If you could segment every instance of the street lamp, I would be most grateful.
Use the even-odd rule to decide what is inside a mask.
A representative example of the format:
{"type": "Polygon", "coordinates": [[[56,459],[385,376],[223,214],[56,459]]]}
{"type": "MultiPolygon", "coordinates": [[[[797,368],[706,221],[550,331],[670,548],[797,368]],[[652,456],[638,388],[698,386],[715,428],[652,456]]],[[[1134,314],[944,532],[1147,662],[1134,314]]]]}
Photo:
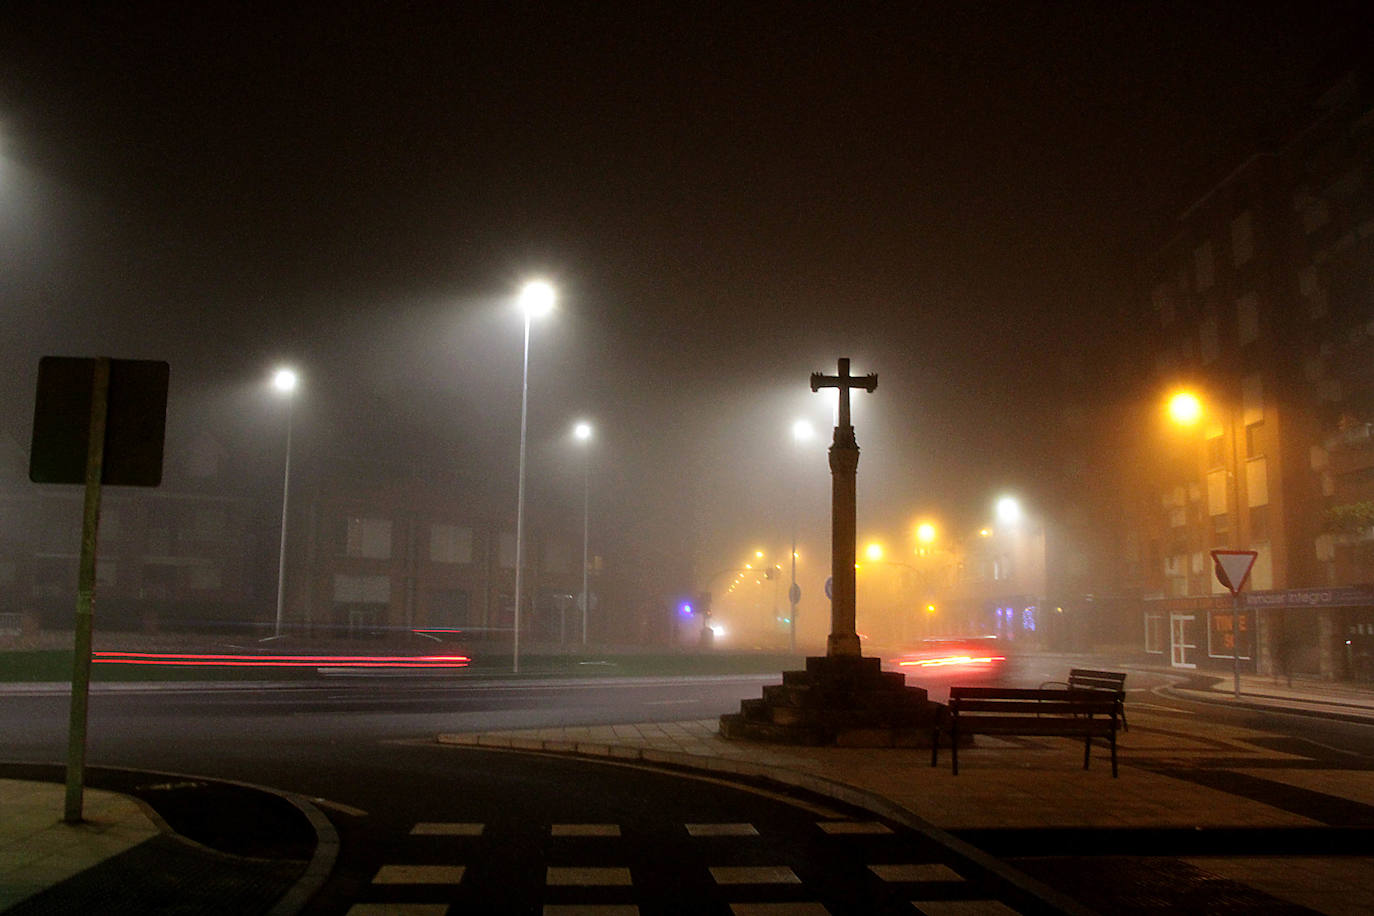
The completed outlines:
{"type": "Polygon", "coordinates": [[[521,422],[519,451],[515,570],[513,659],[513,673],[519,673],[519,653],[520,619],[523,561],[523,535],[528,399],[528,376],[530,329],[532,319],[543,317],[552,310],[557,296],[553,288],[548,282],[536,280],[528,282],[522,287],[517,303],[523,315],[523,344],[521,422]]]}
{"type": "Polygon", "coordinates": [[[1016,526],[1022,518],[1022,511],[1019,501],[1013,496],[1003,496],[997,500],[995,509],[997,521],[1006,526],[1016,526]]]}
{"type": "Polygon", "coordinates": [[[580,442],[584,444],[584,536],[583,542],[581,606],[582,622],[582,645],[586,648],[588,636],[588,616],[589,602],[588,585],[589,563],[589,499],[590,443],[594,430],[589,422],[581,421],[574,426],[573,435],[580,442]]]}
{"type": "Polygon", "coordinates": [[[279,638],[282,634],[284,611],[284,581],[286,553],[292,433],[292,425],[294,394],[298,384],[298,374],[290,368],[283,367],[276,370],[272,378],[272,387],[286,399],[287,408],[286,441],[286,451],[282,503],[282,514],[279,555],[279,569],[274,636],[279,638]]]}
{"type": "MultiPolygon", "coordinates": [[[[1233,532],[1232,540],[1240,545],[1240,469],[1235,418],[1229,406],[1225,408],[1224,421],[1231,440],[1231,472],[1232,478],[1227,508],[1230,515],[1230,525],[1233,532]]],[[[1180,391],[1170,397],[1167,407],[1169,418],[1178,425],[1189,427],[1196,425],[1203,417],[1205,410],[1202,400],[1191,391],[1180,391]]],[[[1233,593],[1232,637],[1233,671],[1233,697],[1238,700],[1240,696],[1240,599],[1238,590],[1233,593]]]]}

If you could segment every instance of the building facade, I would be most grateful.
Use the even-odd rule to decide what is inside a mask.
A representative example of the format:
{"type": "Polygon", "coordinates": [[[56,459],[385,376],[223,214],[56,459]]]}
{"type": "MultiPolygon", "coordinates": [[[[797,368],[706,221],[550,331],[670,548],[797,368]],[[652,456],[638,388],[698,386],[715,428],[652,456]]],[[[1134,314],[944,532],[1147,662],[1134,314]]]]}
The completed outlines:
{"type": "Polygon", "coordinates": [[[1374,444],[1369,439],[1374,412],[1374,215],[1374,108],[1367,75],[1356,72],[1322,96],[1311,119],[1278,149],[1253,156],[1183,213],[1177,232],[1150,264],[1148,305],[1140,319],[1142,364],[1125,447],[1137,460],[1125,468],[1122,492],[1133,494],[1122,560],[1143,599],[1140,626],[1144,649],[1178,667],[1230,666],[1236,650],[1251,671],[1368,679],[1368,641],[1374,634],[1374,606],[1364,600],[1374,576],[1374,501],[1374,444]],[[1256,555],[1239,614],[1213,572],[1210,550],[1250,550],[1256,555]],[[1202,411],[1192,425],[1170,424],[1164,407],[1171,395],[1184,389],[1195,395],[1202,411]]]}

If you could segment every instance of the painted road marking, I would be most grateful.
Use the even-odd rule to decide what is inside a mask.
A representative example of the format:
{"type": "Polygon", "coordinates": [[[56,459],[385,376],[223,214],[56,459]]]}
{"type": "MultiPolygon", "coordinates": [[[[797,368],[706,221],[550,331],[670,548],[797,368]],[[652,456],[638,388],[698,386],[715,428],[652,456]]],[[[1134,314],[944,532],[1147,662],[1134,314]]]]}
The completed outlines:
{"type": "Polygon", "coordinates": [[[372,880],[372,884],[456,884],[461,883],[465,870],[465,866],[433,865],[383,865],[372,880]]]}
{"type": "Polygon", "coordinates": [[[742,884],[801,884],[800,879],[790,867],[784,866],[721,866],[709,868],[710,873],[717,884],[725,885],[742,884]]]}
{"type": "Polygon", "coordinates": [[[633,886],[629,867],[566,867],[548,866],[546,874],[546,884],[550,886],[633,886]]]}
{"type": "Polygon", "coordinates": [[[621,835],[619,826],[615,824],[557,824],[551,825],[551,835],[561,837],[617,837],[621,835]]]}
{"type": "Polygon", "coordinates": [[[703,823],[690,823],[685,825],[688,835],[695,837],[720,836],[759,836],[757,829],[750,823],[721,823],[717,824],[703,823]]]}
{"type": "Polygon", "coordinates": [[[420,836],[477,836],[482,834],[484,830],[484,825],[480,823],[468,823],[422,822],[416,824],[410,832],[411,835],[420,836]]]}
{"type": "Polygon", "coordinates": [[[965,881],[962,876],[946,865],[931,863],[929,864],[896,864],[870,865],[869,869],[883,881],[894,882],[965,881]]]}
{"type": "Polygon", "coordinates": [[[868,834],[891,834],[892,830],[885,825],[878,822],[864,821],[823,821],[818,823],[819,828],[828,834],[837,835],[868,834]]]}
{"type": "Polygon", "coordinates": [[[912,901],[912,905],[928,916],[1020,916],[1018,911],[996,900],[984,899],[986,900],[958,900],[912,901]]]}

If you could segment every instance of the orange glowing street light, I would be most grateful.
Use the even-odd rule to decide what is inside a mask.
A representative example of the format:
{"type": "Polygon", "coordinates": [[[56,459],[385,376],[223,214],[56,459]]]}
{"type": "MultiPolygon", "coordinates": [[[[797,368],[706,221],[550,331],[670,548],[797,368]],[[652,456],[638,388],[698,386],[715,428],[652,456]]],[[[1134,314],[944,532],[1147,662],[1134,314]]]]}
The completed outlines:
{"type": "Polygon", "coordinates": [[[1178,425],[1189,426],[1196,424],[1201,418],[1203,413],[1203,406],[1201,400],[1193,392],[1182,391],[1173,395],[1169,400],[1167,409],[1170,419],[1178,425]]]}

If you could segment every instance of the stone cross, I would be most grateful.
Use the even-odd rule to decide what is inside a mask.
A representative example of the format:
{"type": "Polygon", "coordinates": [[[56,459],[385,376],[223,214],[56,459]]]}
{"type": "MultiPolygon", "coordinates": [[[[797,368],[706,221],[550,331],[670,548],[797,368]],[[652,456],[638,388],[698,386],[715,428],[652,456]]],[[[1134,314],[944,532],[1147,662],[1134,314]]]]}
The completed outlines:
{"type": "Polygon", "coordinates": [[[851,422],[849,392],[852,387],[871,392],[877,388],[877,374],[858,377],[849,375],[850,359],[840,357],[836,377],[814,372],[809,379],[813,393],[824,387],[838,388],[839,415],[829,455],[832,475],[832,622],[827,644],[827,657],[860,656],[862,652],[856,629],[855,571],[856,551],[856,482],[859,451],[851,422]]]}

